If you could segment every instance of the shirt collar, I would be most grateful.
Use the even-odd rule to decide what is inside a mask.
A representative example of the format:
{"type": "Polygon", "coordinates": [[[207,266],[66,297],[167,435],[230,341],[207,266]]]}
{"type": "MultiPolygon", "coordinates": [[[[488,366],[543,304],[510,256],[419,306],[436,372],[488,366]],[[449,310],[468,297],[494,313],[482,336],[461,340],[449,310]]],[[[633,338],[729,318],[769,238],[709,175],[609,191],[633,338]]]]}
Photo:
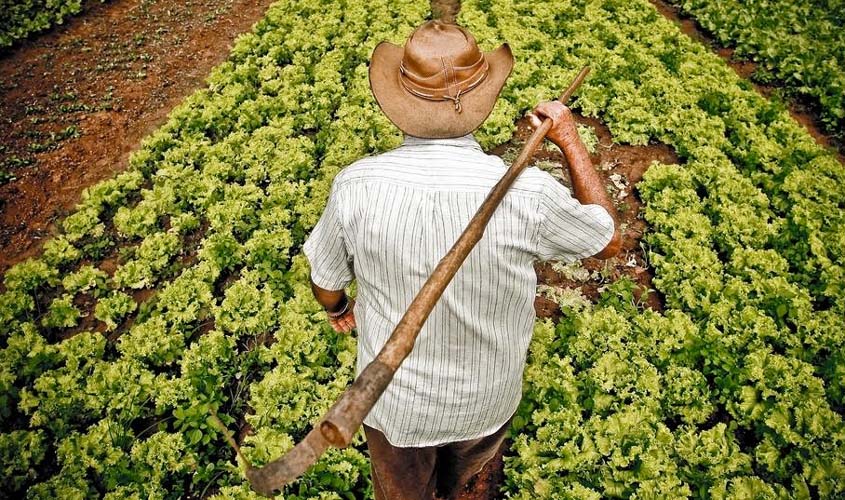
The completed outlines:
{"type": "Polygon", "coordinates": [[[463,136],[452,138],[424,138],[408,135],[404,136],[403,146],[430,145],[444,145],[478,149],[480,152],[482,149],[479,143],[478,143],[471,132],[463,136]]]}

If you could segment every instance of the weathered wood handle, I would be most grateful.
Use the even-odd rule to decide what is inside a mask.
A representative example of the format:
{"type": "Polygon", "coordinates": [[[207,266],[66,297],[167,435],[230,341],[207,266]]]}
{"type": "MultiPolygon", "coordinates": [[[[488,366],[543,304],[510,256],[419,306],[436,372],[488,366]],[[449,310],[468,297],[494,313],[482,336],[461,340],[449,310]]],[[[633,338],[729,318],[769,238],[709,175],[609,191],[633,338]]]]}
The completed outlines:
{"type": "MultiPolygon", "coordinates": [[[[286,484],[294,480],[316,461],[329,445],[340,447],[347,447],[366,416],[382,394],[405,358],[409,355],[421,328],[444,291],[470,252],[481,238],[492,215],[513,183],[526,167],[531,157],[553,125],[553,121],[547,117],[533,133],[512,165],[491,191],[456,242],[439,263],[416,296],[377,356],[329,410],[322,421],[292,451],[261,468],[247,470],[247,476],[254,490],[262,495],[269,496],[286,484]]],[[[588,74],[590,67],[584,67],[559,100],[566,103],[588,74]]]]}

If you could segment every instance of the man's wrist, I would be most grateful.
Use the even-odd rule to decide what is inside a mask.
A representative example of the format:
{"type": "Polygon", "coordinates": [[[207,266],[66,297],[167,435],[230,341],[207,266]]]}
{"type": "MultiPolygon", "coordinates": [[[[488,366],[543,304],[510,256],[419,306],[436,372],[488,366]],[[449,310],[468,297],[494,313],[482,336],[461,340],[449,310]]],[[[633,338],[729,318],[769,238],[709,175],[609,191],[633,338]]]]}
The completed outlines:
{"type": "Polygon", "coordinates": [[[564,151],[573,147],[580,139],[576,126],[572,122],[555,129],[553,135],[550,137],[554,143],[564,151]]]}
{"type": "Polygon", "coordinates": [[[340,301],[331,308],[325,308],[327,313],[330,318],[335,318],[343,316],[349,309],[350,303],[348,296],[344,294],[340,301]]]}

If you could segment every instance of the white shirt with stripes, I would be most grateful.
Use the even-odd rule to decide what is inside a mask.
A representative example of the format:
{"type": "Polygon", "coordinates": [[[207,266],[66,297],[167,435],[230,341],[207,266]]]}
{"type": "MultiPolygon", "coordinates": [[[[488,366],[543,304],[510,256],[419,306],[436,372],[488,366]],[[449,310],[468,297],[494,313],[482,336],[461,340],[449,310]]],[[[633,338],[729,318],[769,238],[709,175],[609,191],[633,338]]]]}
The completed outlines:
{"type": "MultiPolygon", "coordinates": [[[[532,166],[523,172],[499,205],[483,236],[447,288],[420,333],[413,350],[364,422],[384,433],[391,445],[403,447],[431,446],[483,437],[494,432],[510,418],[519,404],[526,353],[533,329],[536,282],[534,260],[572,261],[599,253],[608,243],[614,233],[614,221],[602,206],[581,204],[552,176],[532,166]]],[[[485,154],[471,133],[455,139],[428,139],[406,136],[401,146],[383,153],[362,158],[341,171],[334,179],[325,211],[303,247],[310,264],[313,283],[327,290],[341,290],[356,279],[358,292],[355,312],[358,332],[357,374],[374,359],[421,286],[467,225],[491,189],[507,169],[500,157],[485,154]]]]}

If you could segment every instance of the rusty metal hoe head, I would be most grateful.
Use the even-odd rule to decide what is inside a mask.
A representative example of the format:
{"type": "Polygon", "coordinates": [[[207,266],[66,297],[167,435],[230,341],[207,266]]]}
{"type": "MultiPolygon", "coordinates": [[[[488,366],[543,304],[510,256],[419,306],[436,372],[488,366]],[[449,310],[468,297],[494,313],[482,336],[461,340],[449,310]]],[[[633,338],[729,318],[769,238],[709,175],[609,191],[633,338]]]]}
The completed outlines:
{"type": "Polygon", "coordinates": [[[253,490],[266,497],[272,498],[280,493],[282,487],[294,481],[316,462],[329,446],[328,442],[323,436],[318,427],[312,429],[303,440],[281,458],[260,468],[247,468],[246,475],[253,490]]]}

